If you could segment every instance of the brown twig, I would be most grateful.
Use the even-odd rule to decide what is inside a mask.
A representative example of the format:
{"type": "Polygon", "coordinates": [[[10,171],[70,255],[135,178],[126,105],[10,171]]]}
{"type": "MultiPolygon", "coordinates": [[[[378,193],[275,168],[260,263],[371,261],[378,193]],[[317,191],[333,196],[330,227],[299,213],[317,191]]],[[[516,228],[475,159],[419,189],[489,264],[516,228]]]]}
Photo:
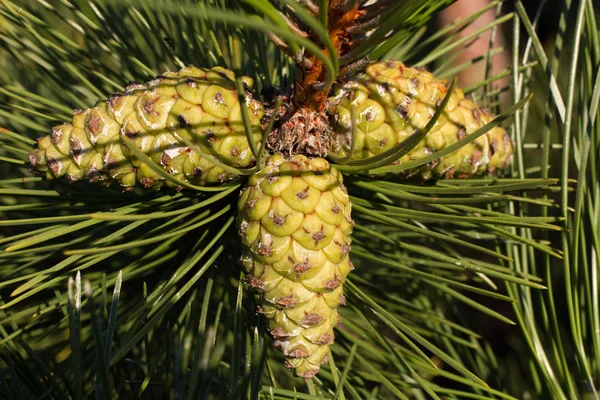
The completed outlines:
{"type": "Polygon", "coordinates": [[[308,69],[313,68],[314,64],[313,63],[310,59],[306,58],[303,50],[299,50],[293,58],[296,63],[304,69],[304,68],[308,69]]]}
{"type": "MultiPolygon", "coordinates": [[[[298,27],[303,27],[305,26],[301,18],[297,14],[295,9],[289,6],[287,6],[285,10],[289,13],[284,16],[288,25],[291,29],[291,24],[297,28],[295,29],[301,29],[298,27]]],[[[300,31],[304,33],[305,37],[309,37],[312,41],[316,43],[320,43],[320,37],[312,30],[310,29],[305,32],[301,30],[300,31]]]]}
{"type": "Polygon", "coordinates": [[[362,69],[370,63],[370,60],[366,57],[365,57],[351,63],[340,70],[338,77],[342,78],[354,72],[362,69]]]}
{"type": "Polygon", "coordinates": [[[365,22],[359,23],[361,24],[354,25],[346,29],[346,32],[352,35],[354,34],[363,33],[367,32],[376,28],[380,25],[380,15],[376,15],[376,16],[369,19],[365,22]]]}
{"type": "Polygon", "coordinates": [[[360,20],[359,19],[358,24],[364,24],[374,19],[380,20],[382,14],[389,12],[393,7],[397,3],[391,2],[390,4],[384,5],[376,9],[369,10],[367,11],[363,11],[364,13],[360,20]]]}
{"type": "Polygon", "coordinates": [[[311,0],[298,0],[299,2],[300,3],[306,7],[311,14],[315,16],[319,14],[319,7],[311,0]]]}
{"type": "Polygon", "coordinates": [[[299,50],[295,55],[291,48],[280,38],[272,32],[269,32],[265,34],[270,41],[278,48],[287,55],[294,60],[299,67],[303,69],[309,69],[313,67],[313,63],[309,59],[305,57],[303,51],[299,50]]]}
{"type": "Polygon", "coordinates": [[[284,13],[280,12],[280,15],[285,21],[290,30],[298,36],[305,38],[309,36],[309,34],[304,31],[296,24],[285,15],[284,13]]]}
{"type": "Polygon", "coordinates": [[[338,10],[345,13],[350,11],[354,8],[355,8],[358,2],[358,0],[342,0],[344,1],[339,2],[337,6],[337,10],[338,10]]]}
{"type": "MultiPolygon", "coordinates": [[[[358,10],[359,4],[358,0],[330,0],[328,11],[328,27],[329,35],[338,56],[345,51],[350,42],[351,38],[346,29],[354,25],[359,18],[364,14],[358,10]]],[[[314,55],[309,56],[314,65],[314,68],[308,69],[304,69],[304,74],[300,76],[297,82],[294,99],[298,104],[312,108],[316,110],[325,107],[325,101],[329,92],[329,85],[325,84],[327,80],[326,71],[321,60],[314,55]]],[[[324,54],[330,53],[327,49],[323,49],[324,54]]]]}
{"type": "Polygon", "coordinates": [[[368,13],[379,9],[383,7],[386,7],[395,3],[399,0],[379,0],[374,3],[360,8],[363,10],[368,13]]]}

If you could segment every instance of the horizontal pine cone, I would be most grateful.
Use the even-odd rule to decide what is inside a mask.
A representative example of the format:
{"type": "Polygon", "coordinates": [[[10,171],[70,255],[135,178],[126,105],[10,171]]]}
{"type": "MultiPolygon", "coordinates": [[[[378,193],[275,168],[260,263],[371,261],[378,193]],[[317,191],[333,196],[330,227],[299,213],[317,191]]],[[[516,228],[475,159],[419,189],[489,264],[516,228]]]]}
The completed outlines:
{"type": "MultiPolygon", "coordinates": [[[[356,108],[357,138],[353,160],[365,159],[383,152],[402,142],[417,130],[425,128],[448,92],[449,83],[445,80],[437,79],[430,73],[421,68],[410,68],[398,61],[382,61],[368,66],[362,74],[341,86],[330,100],[330,111],[337,137],[332,154],[342,157],[346,155],[350,144],[352,123],[350,109],[353,104],[356,108]]],[[[513,154],[513,143],[507,132],[500,127],[496,127],[457,150],[426,165],[403,172],[405,176],[419,175],[423,179],[442,177],[447,178],[457,177],[462,178],[497,172],[510,166],[513,154]]],[[[462,90],[456,89],[452,94],[440,118],[422,141],[406,155],[392,164],[400,164],[420,159],[443,149],[471,134],[492,120],[493,116],[464,97],[462,90]]]]}
{"type": "MultiPolygon", "coordinates": [[[[197,185],[213,184],[233,179],[236,175],[225,171],[210,160],[215,160],[232,167],[250,167],[255,161],[244,130],[238,93],[234,90],[233,73],[223,68],[202,69],[190,66],[175,72],[168,72],[145,84],[130,84],[123,93],[114,94],[87,110],[75,110],[72,122],[53,127],[51,135],[38,139],[38,147],[30,152],[29,156],[34,172],[44,173],[48,179],[65,177],[71,181],[86,180],[108,184],[116,180],[126,188],[141,184],[147,187],[179,186],[166,180],[133,155],[124,141],[124,135],[154,162],[178,180],[197,185]]],[[[243,81],[246,87],[245,102],[250,117],[254,140],[260,143],[261,133],[260,121],[264,113],[262,104],[252,98],[250,91],[252,80],[244,76],[243,81]]]]}

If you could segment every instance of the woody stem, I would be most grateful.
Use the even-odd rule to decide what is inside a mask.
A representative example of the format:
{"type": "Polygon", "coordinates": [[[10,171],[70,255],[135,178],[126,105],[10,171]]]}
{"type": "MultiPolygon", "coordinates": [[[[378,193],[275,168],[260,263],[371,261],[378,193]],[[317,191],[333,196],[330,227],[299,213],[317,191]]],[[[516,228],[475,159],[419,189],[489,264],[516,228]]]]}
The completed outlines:
{"type": "MultiPolygon", "coordinates": [[[[313,54],[307,58],[313,63],[312,68],[303,68],[303,73],[296,82],[295,101],[301,106],[308,107],[316,111],[323,110],[330,88],[330,84],[326,84],[327,80],[326,71],[321,60],[313,54]]],[[[339,57],[344,52],[344,48],[349,45],[351,33],[348,31],[364,13],[359,10],[359,2],[356,0],[330,0],[328,5],[327,16],[329,37],[337,54],[329,56],[339,57]]],[[[323,49],[324,54],[329,50],[323,49]]]]}

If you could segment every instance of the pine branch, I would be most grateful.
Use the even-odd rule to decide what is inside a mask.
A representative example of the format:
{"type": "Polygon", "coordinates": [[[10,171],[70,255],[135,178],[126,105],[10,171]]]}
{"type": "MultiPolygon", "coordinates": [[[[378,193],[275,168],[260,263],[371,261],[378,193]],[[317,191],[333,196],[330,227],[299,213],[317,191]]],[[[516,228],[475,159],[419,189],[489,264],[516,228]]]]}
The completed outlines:
{"type": "MultiPolygon", "coordinates": [[[[243,8],[236,2],[96,1],[93,5],[31,3],[13,0],[0,3],[0,297],[0,342],[4,345],[0,381],[7,398],[82,398],[94,393],[99,397],[275,397],[279,398],[466,397],[511,399],[525,391],[535,398],[576,398],[598,392],[600,364],[597,259],[600,248],[597,219],[600,75],[597,70],[600,51],[592,1],[560,2],[554,54],[545,54],[538,35],[544,8],[557,5],[542,1],[534,17],[516,0],[514,12],[481,27],[473,36],[458,40],[454,29],[472,24],[478,15],[499,6],[495,1],[479,13],[429,34],[422,28],[449,2],[284,1],[243,8]],[[432,126],[388,154],[358,162],[361,109],[349,107],[350,143],[346,157],[335,157],[355,206],[351,280],[328,362],[310,383],[292,377],[267,333],[268,319],[256,312],[261,300],[241,281],[238,258],[242,251],[231,210],[245,177],[264,166],[268,135],[280,126],[280,111],[291,90],[283,82],[300,82],[309,98],[330,98],[332,85],[355,79],[374,60],[400,57],[408,65],[437,62],[435,77],[449,76],[508,49],[499,48],[459,66],[453,57],[482,33],[511,23],[515,33],[511,68],[465,90],[468,97],[495,105],[504,89],[488,90],[489,84],[509,76],[515,102],[535,92],[532,100],[501,115],[517,143],[512,176],[427,181],[387,175],[364,176],[362,171],[391,172],[443,157],[469,140],[440,153],[388,167],[391,160],[410,153],[437,123],[447,120],[442,104],[429,107],[439,115],[428,119],[432,126]],[[193,185],[179,192],[138,188],[123,194],[120,187],[47,180],[29,175],[27,156],[39,136],[50,134],[52,124],[72,119],[71,109],[92,107],[97,99],[122,90],[128,81],[146,82],[163,71],[173,71],[192,63],[202,67],[220,66],[234,68],[238,98],[245,101],[242,73],[254,77],[253,97],[277,84],[265,106],[278,111],[265,116],[253,148],[257,166],[231,169],[241,180],[215,188],[193,185]],[[516,344],[509,350],[500,347],[498,337],[516,344]],[[504,330],[513,322],[519,329],[504,330]]],[[[158,161],[131,145],[131,156],[174,184],[183,183],[165,172],[158,161]]],[[[491,125],[477,133],[485,137],[491,125]]]]}

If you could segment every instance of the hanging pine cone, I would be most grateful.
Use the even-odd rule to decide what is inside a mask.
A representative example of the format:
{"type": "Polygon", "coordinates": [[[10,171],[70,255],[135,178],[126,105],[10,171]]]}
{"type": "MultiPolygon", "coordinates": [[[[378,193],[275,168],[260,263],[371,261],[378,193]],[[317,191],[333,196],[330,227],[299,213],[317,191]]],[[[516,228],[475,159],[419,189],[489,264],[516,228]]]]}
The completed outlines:
{"type": "Polygon", "coordinates": [[[334,339],[333,328],[339,320],[337,307],[345,302],[342,285],[347,275],[353,267],[348,255],[350,251],[350,235],[352,231],[351,205],[340,173],[322,158],[309,159],[301,155],[295,155],[286,160],[280,155],[270,157],[265,168],[251,177],[239,200],[238,228],[247,252],[242,259],[247,274],[247,282],[260,292],[263,301],[262,310],[269,322],[269,330],[275,340],[275,345],[281,349],[286,358],[288,367],[293,368],[298,376],[310,378],[318,372],[322,363],[326,362],[329,348],[334,339]]]}

